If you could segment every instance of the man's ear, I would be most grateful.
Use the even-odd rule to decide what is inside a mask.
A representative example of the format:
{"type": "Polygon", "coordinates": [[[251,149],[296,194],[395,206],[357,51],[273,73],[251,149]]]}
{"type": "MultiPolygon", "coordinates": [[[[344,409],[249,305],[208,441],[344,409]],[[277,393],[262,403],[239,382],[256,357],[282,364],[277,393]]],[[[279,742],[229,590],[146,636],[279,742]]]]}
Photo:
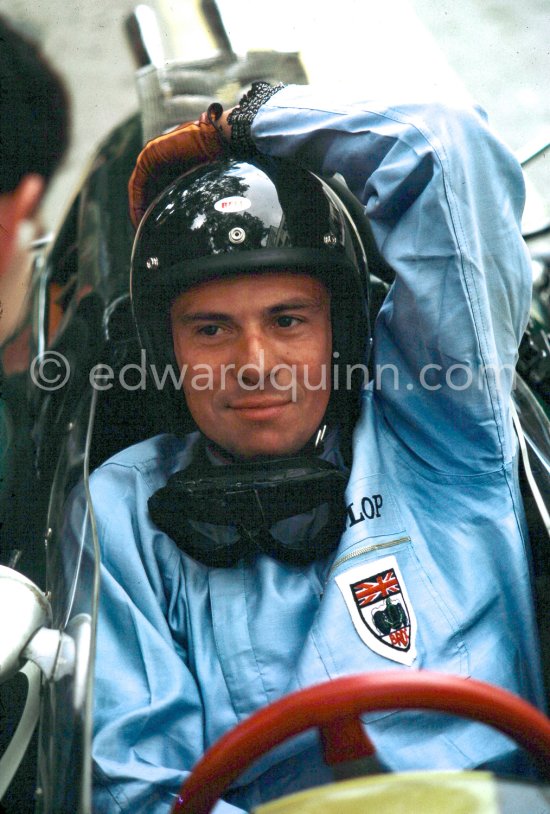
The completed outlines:
{"type": "Polygon", "coordinates": [[[41,199],[44,188],[44,180],[40,175],[30,174],[24,177],[14,191],[0,195],[0,274],[6,269],[14,251],[18,228],[22,221],[31,219],[35,212],[41,199]]]}

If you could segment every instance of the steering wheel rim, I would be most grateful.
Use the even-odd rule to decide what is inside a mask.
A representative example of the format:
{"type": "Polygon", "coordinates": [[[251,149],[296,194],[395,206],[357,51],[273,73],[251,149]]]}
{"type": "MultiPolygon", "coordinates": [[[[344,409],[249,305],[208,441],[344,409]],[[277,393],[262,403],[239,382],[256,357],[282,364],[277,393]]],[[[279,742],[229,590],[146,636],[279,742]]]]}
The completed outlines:
{"type": "Polygon", "coordinates": [[[314,727],[320,729],[325,758],[329,764],[371,754],[375,751],[363,730],[359,717],[361,713],[405,709],[423,709],[457,715],[490,725],[511,738],[529,752],[544,777],[550,777],[550,720],[532,705],[506,690],[480,681],[424,671],[413,672],[387,671],[343,677],[297,691],[256,712],[223,736],[205,752],[183,784],[172,810],[172,814],[208,814],[230,784],[256,759],[288,738],[314,727]],[[351,738],[351,746],[343,752],[335,744],[335,738],[342,740],[342,732],[351,738]]]}

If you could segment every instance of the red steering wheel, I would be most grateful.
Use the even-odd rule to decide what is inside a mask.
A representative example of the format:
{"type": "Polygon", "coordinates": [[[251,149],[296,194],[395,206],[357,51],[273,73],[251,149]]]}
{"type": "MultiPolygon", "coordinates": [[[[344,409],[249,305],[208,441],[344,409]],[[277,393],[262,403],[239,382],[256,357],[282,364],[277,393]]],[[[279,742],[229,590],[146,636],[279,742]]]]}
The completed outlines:
{"type": "Polygon", "coordinates": [[[371,755],[376,751],[364,731],[359,717],[361,713],[401,709],[425,709],[453,714],[476,720],[494,727],[512,738],[530,753],[544,777],[550,777],[550,720],[533,706],[507,691],[479,681],[423,671],[404,673],[395,671],[364,674],[340,678],[295,692],[256,712],[217,741],[198,762],[182,786],[171,814],[209,814],[218,799],[230,785],[250,764],[264,753],[287,739],[313,727],[319,727],[325,761],[330,765],[371,755]]]}

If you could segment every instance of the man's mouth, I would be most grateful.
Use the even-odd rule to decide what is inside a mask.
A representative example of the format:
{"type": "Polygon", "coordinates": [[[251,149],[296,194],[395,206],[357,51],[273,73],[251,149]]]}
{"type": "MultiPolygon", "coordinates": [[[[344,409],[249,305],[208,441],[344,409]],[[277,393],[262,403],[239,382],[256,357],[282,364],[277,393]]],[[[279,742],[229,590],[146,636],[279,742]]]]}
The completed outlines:
{"type": "Polygon", "coordinates": [[[234,411],[239,417],[251,420],[269,420],[278,417],[284,410],[286,406],[291,403],[289,399],[284,400],[271,398],[267,399],[255,399],[244,399],[229,403],[228,408],[234,411]]]}

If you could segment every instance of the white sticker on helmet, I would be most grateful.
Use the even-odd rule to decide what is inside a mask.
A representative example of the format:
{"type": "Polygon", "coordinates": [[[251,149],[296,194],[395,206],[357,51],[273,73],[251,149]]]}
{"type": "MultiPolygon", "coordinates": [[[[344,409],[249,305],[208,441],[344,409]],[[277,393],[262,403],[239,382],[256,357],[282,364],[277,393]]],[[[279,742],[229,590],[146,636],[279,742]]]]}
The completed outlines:
{"type": "Polygon", "coordinates": [[[219,200],[214,204],[214,208],[218,211],[225,213],[231,213],[243,211],[247,209],[251,206],[251,201],[246,198],[238,196],[231,196],[219,200]]]}

